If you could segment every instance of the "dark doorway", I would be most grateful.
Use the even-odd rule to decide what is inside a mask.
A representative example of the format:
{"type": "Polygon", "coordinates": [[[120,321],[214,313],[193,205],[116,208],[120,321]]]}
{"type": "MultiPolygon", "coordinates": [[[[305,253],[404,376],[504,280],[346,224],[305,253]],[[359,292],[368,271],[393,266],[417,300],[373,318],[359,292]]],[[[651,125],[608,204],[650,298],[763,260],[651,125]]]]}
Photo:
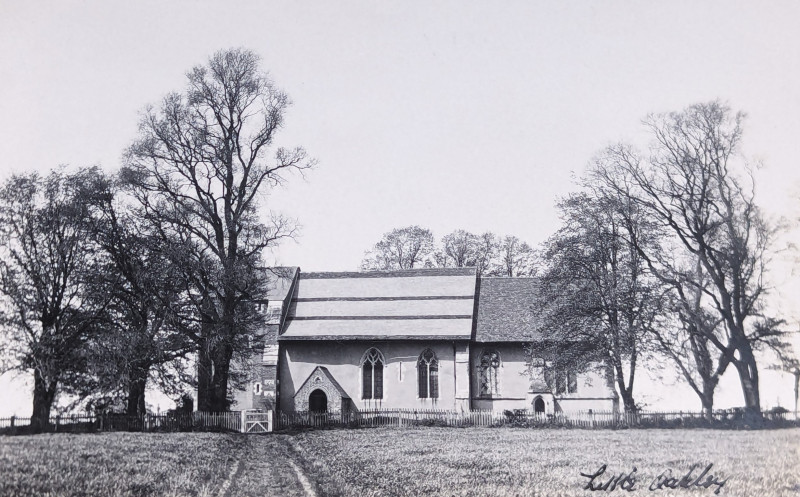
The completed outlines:
{"type": "Polygon", "coordinates": [[[309,411],[314,412],[327,412],[327,397],[324,391],[317,389],[312,391],[309,397],[309,411]]]}
{"type": "Polygon", "coordinates": [[[545,411],[545,404],[544,400],[540,397],[537,397],[534,402],[534,412],[538,414],[538,413],[542,413],[542,415],[545,411]]]}

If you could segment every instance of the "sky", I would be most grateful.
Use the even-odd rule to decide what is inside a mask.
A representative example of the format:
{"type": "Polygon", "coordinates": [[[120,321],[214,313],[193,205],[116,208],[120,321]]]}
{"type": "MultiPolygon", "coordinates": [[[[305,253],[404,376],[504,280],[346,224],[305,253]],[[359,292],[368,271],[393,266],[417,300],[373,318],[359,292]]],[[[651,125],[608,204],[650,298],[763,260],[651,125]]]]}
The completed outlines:
{"type": "MultiPolygon", "coordinates": [[[[98,164],[110,173],[119,166],[124,149],[135,139],[140,112],[170,92],[184,89],[186,72],[222,48],[245,47],[259,54],[272,79],[293,100],[277,142],[283,146],[303,146],[319,164],[304,177],[296,176],[266,198],[264,208],[298,219],[302,235],[269,255],[273,263],[299,266],[305,271],[356,270],[365,252],[390,229],[415,224],[430,228],[438,238],[456,229],[515,235],[537,246],[559,227],[556,199],[575,190],[574,180],[601,148],[621,140],[645,144],[641,121],[648,113],[676,111],[694,103],[719,99],[746,113],[743,150],[748,159],[764,165],[756,172],[757,199],[770,219],[794,222],[800,215],[800,83],[800,3],[741,1],[676,2],[408,1],[399,2],[141,1],[56,1],[18,2],[0,0],[0,182],[15,172],[44,171],[64,163],[74,167],[98,164]]],[[[771,306],[798,328],[800,294],[793,252],[778,252],[773,265],[771,306]]],[[[0,377],[0,415],[30,412],[27,380],[0,377]]],[[[793,406],[792,377],[768,372],[762,404],[793,406]]],[[[729,375],[720,388],[720,406],[742,404],[736,379],[729,375]]],[[[686,396],[659,393],[642,385],[643,399],[655,406],[672,405],[686,396]]],[[[781,247],[798,239],[796,226],[778,241],[781,247]]]]}

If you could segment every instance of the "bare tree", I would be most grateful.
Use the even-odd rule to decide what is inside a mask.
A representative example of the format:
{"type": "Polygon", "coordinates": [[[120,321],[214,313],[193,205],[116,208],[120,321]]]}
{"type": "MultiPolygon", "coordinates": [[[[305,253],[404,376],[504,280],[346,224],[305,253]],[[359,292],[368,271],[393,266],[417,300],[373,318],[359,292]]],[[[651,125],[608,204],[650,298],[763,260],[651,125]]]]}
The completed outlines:
{"type": "Polygon", "coordinates": [[[486,232],[478,236],[475,247],[475,264],[479,275],[488,275],[495,260],[497,260],[500,241],[498,236],[491,232],[486,232]]]}
{"type": "Polygon", "coordinates": [[[434,237],[430,230],[415,225],[397,229],[383,235],[382,239],[371,250],[366,253],[361,265],[363,270],[376,270],[409,269],[422,266],[426,259],[432,256],[434,251],[434,237]]]}
{"type": "Polygon", "coordinates": [[[649,238],[647,222],[634,206],[591,197],[585,194],[575,194],[558,203],[564,223],[561,229],[547,241],[543,255],[544,270],[539,277],[541,288],[539,300],[535,306],[538,331],[547,339],[539,342],[537,354],[552,357],[556,369],[579,369],[599,360],[610,371],[626,411],[633,412],[637,409],[634,397],[635,374],[637,365],[647,351],[647,335],[660,311],[659,287],[647,273],[645,263],[629,240],[634,236],[642,243],[649,238]],[[619,213],[628,210],[625,216],[619,213]]]}
{"type": "Polygon", "coordinates": [[[441,238],[441,246],[434,251],[435,267],[475,267],[478,275],[488,275],[492,266],[499,267],[498,250],[500,243],[499,237],[490,232],[478,235],[462,230],[457,230],[441,238]]]}
{"type": "Polygon", "coordinates": [[[70,173],[58,169],[43,177],[33,174],[11,177],[2,188],[0,199],[0,291],[5,302],[0,309],[0,322],[5,336],[4,351],[14,369],[32,372],[34,380],[32,426],[36,432],[48,425],[52,405],[61,385],[82,374],[84,366],[83,347],[95,335],[102,332],[101,324],[108,299],[95,277],[102,272],[103,262],[91,240],[90,213],[89,201],[97,190],[101,190],[102,177],[94,167],[70,173]]]}
{"type": "Polygon", "coordinates": [[[785,347],[779,320],[763,315],[763,304],[768,289],[764,280],[774,230],[764,219],[756,204],[752,171],[739,155],[744,114],[731,112],[729,107],[715,101],[694,105],[678,113],[650,115],[644,122],[654,139],[649,156],[645,157],[626,144],[610,147],[594,166],[593,179],[619,197],[637,204],[670,234],[672,244],[667,252],[639,249],[652,272],[675,288],[688,287],[702,294],[719,320],[724,331],[720,336],[716,328],[702,327],[696,328],[738,371],[746,408],[754,415],[760,415],[760,402],[758,368],[754,350],[761,346],[769,346],[779,350],[785,347]],[[696,259],[702,268],[702,278],[682,269],[696,259]],[[703,284],[706,276],[710,284],[703,284]]]}
{"type": "Polygon", "coordinates": [[[274,160],[268,157],[290,101],[258,68],[259,58],[252,52],[240,48],[215,53],[205,66],[198,66],[188,73],[188,87],[185,94],[170,93],[157,109],[149,107],[140,122],[138,138],[127,151],[125,177],[140,206],[140,214],[150,222],[165,244],[171,244],[173,263],[183,268],[184,291],[196,308],[200,331],[190,337],[198,344],[198,409],[219,412],[228,408],[228,385],[231,359],[238,344],[258,326],[257,314],[251,312],[252,302],[259,297],[260,259],[263,250],[296,233],[290,220],[277,216],[265,223],[258,216],[258,205],[266,190],[281,184],[287,171],[301,171],[313,166],[303,149],[274,148],[274,160]]]}
{"type": "Polygon", "coordinates": [[[497,259],[491,264],[489,274],[493,276],[506,276],[510,277],[529,276],[534,275],[534,251],[527,243],[514,236],[506,236],[499,240],[497,247],[497,259]]]}
{"type": "Polygon", "coordinates": [[[477,236],[464,230],[457,230],[444,236],[441,241],[443,261],[440,265],[447,267],[471,267],[476,266],[477,251],[479,239],[477,236]]]}
{"type": "Polygon", "coordinates": [[[720,350],[711,343],[709,336],[716,336],[718,341],[724,340],[721,320],[706,303],[707,298],[701,288],[707,287],[709,283],[708,279],[703,273],[703,268],[698,258],[693,269],[687,268],[663,284],[671,288],[664,296],[665,302],[664,313],[659,324],[650,330],[659,351],[671,360],[687,383],[698,396],[701,402],[703,411],[707,419],[712,419],[715,391],[720,379],[730,363],[733,351],[729,349],[720,350]],[[687,284],[682,274],[690,274],[692,283],[687,284]]]}

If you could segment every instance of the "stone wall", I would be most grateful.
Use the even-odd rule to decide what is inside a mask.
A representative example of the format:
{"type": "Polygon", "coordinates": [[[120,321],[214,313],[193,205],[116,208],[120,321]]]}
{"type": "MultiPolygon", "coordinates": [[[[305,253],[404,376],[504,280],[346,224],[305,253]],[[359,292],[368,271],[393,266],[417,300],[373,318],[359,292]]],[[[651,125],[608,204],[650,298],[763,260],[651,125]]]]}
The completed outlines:
{"type": "Polygon", "coordinates": [[[343,399],[338,390],[321,370],[317,369],[303,386],[297,392],[294,397],[294,405],[296,411],[309,411],[309,398],[312,392],[319,389],[325,393],[327,400],[327,411],[335,413],[341,412],[343,407],[343,399]]]}

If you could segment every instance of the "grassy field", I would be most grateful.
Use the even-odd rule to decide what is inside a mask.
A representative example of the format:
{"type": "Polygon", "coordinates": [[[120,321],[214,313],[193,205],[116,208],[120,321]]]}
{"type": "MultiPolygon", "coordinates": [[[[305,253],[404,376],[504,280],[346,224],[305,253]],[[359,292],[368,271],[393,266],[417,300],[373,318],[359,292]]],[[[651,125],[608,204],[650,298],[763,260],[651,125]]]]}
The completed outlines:
{"type": "Polygon", "coordinates": [[[305,496],[291,467],[284,464],[271,464],[275,461],[285,462],[289,457],[285,438],[231,434],[197,433],[146,434],[140,433],[104,433],[100,434],[50,434],[31,436],[0,437],[0,496],[130,496],[134,497],[157,496],[216,496],[220,495],[305,496]]]}
{"type": "Polygon", "coordinates": [[[719,481],[727,479],[718,496],[800,496],[800,429],[761,431],[663,430],[596,431],[580,430],[489,428],[408,428],[318,431],[264,436],[200,433],[149,434],[132,433],[70,434],[0,437],[0,496],[66,495],[77,496],[306,496],[292,464],[302,467],[319,494],[333,496],[405,496],[428,495],[467,496],[571,496],[607,494],[582,490],[588,480],[579,473],[592,473],[607,463],[606,473],[594,480],[596,486],[623,472],[627,474],[637,467],[634,491],[614,490],[611,495],[691,496],[714,495],[715,486],[708,488],[647,490],[652,481],[669,467],[678,479],[694,464],[703,464],[695,476],[709,463],[715,464],[710,471],[719,481]]]}
{"type": "Polygon", "coordinates": [[[385,495],[514,496],[602,495],[609,492],[591,492],[582,490],[590,479],[579,476],[581,472],[591,474],[607,463],[607,473],[595,480],[595,486],[610,479],[611,474],[628,473],[637,468],[635,490],[628,492],[617,488],[610,495],[692,496],[713,495],[717,486],[706,488],[648,490],[652,481],[670,467],[679,480],[693,464],[701,463],[702,467],[694,472],[695,480],[707,463],[714,463],[711,472],[720,480],[728,479],[718,495],[731,496],[800,496],[800,429],[761,431],[681,430],[629,430],[617,431],[496,429],[490,428],[461,429],[425,428],[421,429],[391,429],[322,431],[299,434],[291,441],[322,488],[330,495],[381,496],[385,495]]]}

